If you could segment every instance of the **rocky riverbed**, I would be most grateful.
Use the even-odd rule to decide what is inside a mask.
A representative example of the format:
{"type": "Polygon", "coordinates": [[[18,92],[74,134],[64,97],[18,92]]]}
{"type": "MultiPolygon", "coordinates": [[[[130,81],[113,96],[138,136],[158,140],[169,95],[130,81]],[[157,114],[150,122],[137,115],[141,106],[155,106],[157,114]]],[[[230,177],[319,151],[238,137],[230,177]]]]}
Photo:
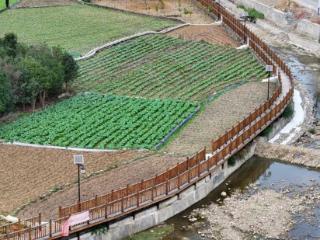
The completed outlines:
{"type": "Polygon", "coordinates": [[[319,239],[320,235],[320,171],[260,158],[253,158],[234,175],[230,178],[223,185],[204,200],[191,209],[167,222],[174,225],[175,231],[163,239],[190,239],[194,240],[203,239],[235,240],[248,239],[319,239]]]}

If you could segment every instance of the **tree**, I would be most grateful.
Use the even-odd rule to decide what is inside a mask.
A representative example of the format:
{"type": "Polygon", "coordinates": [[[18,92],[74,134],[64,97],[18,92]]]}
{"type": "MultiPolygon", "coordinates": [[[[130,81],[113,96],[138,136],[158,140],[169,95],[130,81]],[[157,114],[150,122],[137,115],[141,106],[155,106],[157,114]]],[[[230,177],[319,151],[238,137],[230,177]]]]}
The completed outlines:
{"type": "Polygon", "coordinates": [[[9,8],[10,6],[9,0],[5,0],[6,4],[6,8],[9,8]]]}
{"type": "Polygon", "coordinates": [[[6,75],[2,72],[1,73],[1,68],[0,71],[0,114],[7,112],[11,106],[12,102],[11,101],[11,97],[10,84],[8,79],[6,75]]]}
{"type": "Polygon", "coordinates": [[[57,93],[61,92],[64,79],[64,68],[61,59],[57,53],[55,49],[52,49],[45,45],[40,45],[36,46],[31,46],[26,55],[31,57],[38,62],[41,67],[42,73],[41,72],[42,77],[37,79],[39,86],[39,90],[40,90],[39,94],[40,102],[43,107],[45,106],[45,102],[49,92],[51,91],[57,93]]]}
{"type": "Polygon", "coordinates": [[[22,72],[23,82],[22,86],[21,86],[23,93],[23,97],[25,102],[29,102],[32,107],[33,112],[35,109],[37,98],[41,91],[41,87],[40,85],[41,81],[45,81],[42,79],[45,78],[47,73],[43,66],[35,59],[31,57],[26,57],[21,59],[19,63],[19,67],[22,72]]]}
{"type": "Polygon", "coordinates": [[[7,51],[7,55],[14,58],[17,54],[17,47],[18,43],[17,40],[17,36],[13,33],[7,33],[9,34],[5,34],[5,36],[3,40],[3,46],[6,50],[7,51]]]}
{"type": "Polygon", "coordinates": [[[62,62],[64,69],[64,80],[66,92],[69,92],[70,88],[70,85],[77,76],[79,67],[77,63],[71,55],[66,52],[65,52],[63,56],[62,62]]]}

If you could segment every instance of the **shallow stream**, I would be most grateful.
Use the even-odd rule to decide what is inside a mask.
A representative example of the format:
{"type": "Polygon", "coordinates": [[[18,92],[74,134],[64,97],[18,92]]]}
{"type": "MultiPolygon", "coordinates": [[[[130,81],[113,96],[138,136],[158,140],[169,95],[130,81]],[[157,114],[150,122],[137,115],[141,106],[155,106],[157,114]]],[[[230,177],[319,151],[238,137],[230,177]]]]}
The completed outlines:
{"type": "MultiPolygon", "coordinates": [[[[201,224],[191,224],[189,216],[193,210],[199,208],[205,208],[211,204],[223,205],[223,199],[221,196],[221,192],[225,191],[229,197],[239,191],[244,194],[249,195],[261,190],[271,189],[277,192],[282,192],[286,190],[288,196],[291,197],[299,195],[303,196],[309,188],[320,185],[320,171],[305,168],[276,161],[253,157],[223,184],[209,195],[209,196],[184,212],[169,220],[166,224],[172,224],[175,231],[163,239],[190,239],[195,240],[206,239],[206,237],[201,236],[201,232],[208,227],[208,223],[204,220],[201,224]]],[[[304,212],[296,214],[293,218],[294,223],[291,229],[284,238],[297,239],[320,239],[320,201],[316,200],[311,204],[309,204],[304,212]]],[[[261,236],[257,239],[269,239],[261,236]]],[[[251,239],[255,239],[254,233],[251,239]]]]}

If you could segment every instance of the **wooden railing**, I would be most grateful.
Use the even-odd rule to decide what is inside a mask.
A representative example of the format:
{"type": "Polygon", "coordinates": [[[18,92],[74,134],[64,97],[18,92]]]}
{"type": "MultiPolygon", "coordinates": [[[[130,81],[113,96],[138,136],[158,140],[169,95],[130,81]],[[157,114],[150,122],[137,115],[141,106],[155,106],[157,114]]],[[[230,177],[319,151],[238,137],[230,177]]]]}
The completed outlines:
{"type": "Polygon", "coordinates": [[[10,232],[6,231],[6,234],[0,235],[0,239],[16,239],[27,240],[45,238],[57,238],[60,236],[62,223],[71,215],[80,211],[89,210],[90,214],[90,220],[72,228],[70,232],[75,232],[86,229],[105,222],[118,219],[131,213],[158,203],[182,191],[207,176],[216,168],[223,164],[231,156],[240,150],[276,119],[281,114],[292,99],[293,93],[293,77],[291,71],[281,59],[259,38],[230,13],[218,4],[209,0],[197,0],[201,3],[221,19],[225,25],[232,29],[236,34],[246,42],[248,42],[250,47],[262,61],[269,65],[274,65],[274,74],[278,74],[279,84],[270,99],[265,102],[251,113],[243,120],[235,125],[228,131],[217,139],[212,141],[211,146],[210,157],[206,158],[206,149],[201,150],[200,152],[162,173],[151,178],[126,187],[86,201],[69,206],[59,208],[59,218],[49,220],[49,222],[30,226],[29,228],[18,231],[10,232]],[[284,81],[282,76],[289,80],[289,87],[286,91],[283,87],[284,81]]]}

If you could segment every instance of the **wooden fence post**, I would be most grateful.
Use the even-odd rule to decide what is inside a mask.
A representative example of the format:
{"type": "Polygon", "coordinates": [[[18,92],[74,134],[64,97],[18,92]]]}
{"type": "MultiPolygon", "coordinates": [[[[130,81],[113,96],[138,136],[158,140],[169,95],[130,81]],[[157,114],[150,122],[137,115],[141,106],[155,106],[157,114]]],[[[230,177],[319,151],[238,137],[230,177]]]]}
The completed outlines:
{"type": "Polygon", "coordinates": [[[151,190],[151,200],[154,201],[154,192],[156,184],[156,180],[158,175],[156,174],[154,178],[153,177],[153,182],[151,190]]]}
{"type": "Polygon", "coordinates": [[[168,195],[169,190],[169,186],[168,182],[169,178],[168,173],[169,175],[169,169],[167,169],[166,174],[166,195],[168,195]]]}
{"type": "Polygon", "coordinates": [[[50,218],[49,223],[49,238],[53,237],[52,236],[52,221],[50,218]]]}
{"type": "Polygon", "coordinates": [[[177,163],[177,188],[180,189],[180,174],[179,163],[177,163]]]}
{"type": "Polygon", "coordinates": [[[63,217],[62,216],[62,207],[60,205],[58,210],[59,214],[59,218],[63,217]]]}

